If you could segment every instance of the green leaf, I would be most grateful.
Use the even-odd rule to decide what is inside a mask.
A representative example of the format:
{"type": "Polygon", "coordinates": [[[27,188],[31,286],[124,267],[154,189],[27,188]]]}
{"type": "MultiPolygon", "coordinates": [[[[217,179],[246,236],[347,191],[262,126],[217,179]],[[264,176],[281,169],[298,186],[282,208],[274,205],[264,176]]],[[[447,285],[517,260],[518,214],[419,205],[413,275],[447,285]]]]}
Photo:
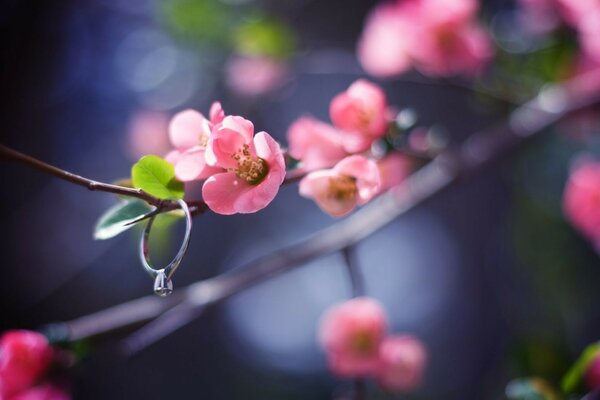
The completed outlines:
{"type": "Polygon", "coordinates": [[[101,216],[96,225],[94,231],[94,238],[98,240],[103,240],[111,238],[125,231],[136,224],[127,224],[146,214],[153,209],[143,201],[139,200],[131,200],[129,201],[119,203],[109,209],[101,216]]]}
{"type": "Polygon", "coordinates": [[[159,198],[166,199],[180,199],[184,197],[184,184],[176,179],[173,165],[157,156],[153,155],[149,155],[141,158],[132,168],[132,178],[134,187],[139,188],[148,193],[159,198]]]}
{"type": "Polygon", "coordinates": [[[585,348],[581,355],[565,375],[562,380],[561,385],[563,392],[568,393],[574,392],[580,385],[586,370],[589,364],[600,351],[600,342],[592,344],[585,348]]]}
{"type": "Polygon", "coordinates": [[[506,386],[506,397],[510,400],[557,400],[561,398],[557,393],[545,380],[538,378],[522,378],[513,380],[506,386]]]}
{"type": "Polygon", "coordinates": [[[258,56],[267,56],[282,59],[290,57],[295,52],[295,38],[294,33],[291,28],[282,21],[272,18],[264,17],[260,17],[255,19],[249,19],[236,30],[234,37],[235,47],[237,51],[245,55],[258,56]]]}

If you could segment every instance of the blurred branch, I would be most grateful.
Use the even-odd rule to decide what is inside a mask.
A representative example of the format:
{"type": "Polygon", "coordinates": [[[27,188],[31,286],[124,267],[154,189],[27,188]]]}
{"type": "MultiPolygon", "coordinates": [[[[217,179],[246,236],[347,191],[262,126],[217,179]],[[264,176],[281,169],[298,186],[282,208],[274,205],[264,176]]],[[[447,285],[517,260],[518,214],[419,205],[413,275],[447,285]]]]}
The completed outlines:
{"type": "Polygon", "coordinates": [[[352,292],[352,296],[354,297],[365,296],[365,289],[363,276],[358,261],[355,247],[353,246],[342,249],[342,253],[347,269],[349,277],[351,282],[352,292]]]}
{"type": "Polygon", "coordinates": [[[62,340],[77,340],[106,333],[118,327],[128,326],[157,318],[170,308],[177,305],[176,311],[185,317],[170,325],[170,319],[157,319],[152,326],[156,334],[144,336],[144,328],[128,340],[129,344],[136,343],[136,337],[145,339],[141,345],[132,345],[139,350],[191,321],[206,308],[244,290],[314,259],[352,246],[462,178],[482,171],[492,162],[500,160],[508,152],[518,149],[529,140],[565,116],[599,102],[600,94],[592,92],[592,87],[600,87],[600,70],[559,85],[550,86],[541,91],[535,98],[514,110],[505,122],[489,130],[475,133],[458,148],[445,150],[432,161],[412,175],[402,184],[393,188],[349,217],[316,233],[304,240],[257,259],[236,270],[196,283],[176,291],[170,299],[158,299],[152,295],[74,320],[56,325],[65,334],[62,340]],[[118,316],[118,325],[110,319],[112,312],[118,316]]]}

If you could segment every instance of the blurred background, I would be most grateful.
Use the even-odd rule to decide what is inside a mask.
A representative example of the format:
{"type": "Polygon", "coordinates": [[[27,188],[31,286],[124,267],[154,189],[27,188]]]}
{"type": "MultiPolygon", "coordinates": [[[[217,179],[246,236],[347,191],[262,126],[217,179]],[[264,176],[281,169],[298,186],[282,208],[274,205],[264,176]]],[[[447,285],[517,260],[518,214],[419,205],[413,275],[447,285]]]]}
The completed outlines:
{"type": "MultiPolygon", "coordinates": [[[[129,176],[131,166],[142,154],[167,154],[167,124],[173,113],[190,107],[206,113],[212,101],[221,100],[226,113],[245,116],[284,144],[288,125],[306,113],[327,121],[329,100],[355,80],[367,76],[356,59],[355,48],[367,14],[377,2],[364,0],[99,0],[48,2],[7,0],[0,5],[0,89],[2,143],[77,174],[108,182],[129,176]]],[[[382,301],[390,315],[392,331],[412,333],[423,339],[431,354],[424,386],[406,399],[501,399],[506,382],[516,376],[560,377],[582,348],[600,336],[600,261],[593,248],[577,235],[562,217],[561,198],[571,159],[582,144],[559,128],[482,173],[442,193],[370,237],[356,247],[368,294],[382,301]]],[[[74,399],[191,399],[329,399],[350,385],[331,378],[315,339],[317,321],[325,308],[350,296],[351,290],[342,257],[336,253],[243,292],[150,347],[134,355],[124,355],[119,345],[126,332],[85,345],[87,356],[73,371],[71,385],[74,399]]],[[[15,328],[34,329],[51,322],[68,320],[151,293],[153,284],[141,267],[136,252],[140,232],[135,229],[109,241],[93,241],[92,231],[97,218],[116,201],[110,194],[90,192],[21,165],[0,163],[1,228],[0,330],[15,328]]],[[[311,202],[298,196],[296,185],[288,185],[268,208],[256,214],[226,217],[208,213],[195,220],[191,247],[174,281],[176,288],[233,269],[259,256],[296,241],[334,222],[311,202]]],[[[468,85],[450,84],[411,72],[398,78],[379,81],[393,104],[416,111],[421,125],[435,128],[451,146],[460,144],[467,136],[504,118],[513,104],[469,91],[468,85]]],[[[497,27],[495,40],[501,52],[524,52],[507,33],[506,22],[515,6],[510,1],[482,2],[482,17],[497,27]]],[[[530,87],[516,79],[499,86],[516,101],[527,98],[547,64],[557,61],[557,54],[545,54],[520,72],[530,87]]],[[[167,260],[178,245],[179,225],[155,241],[157,259],[167,260]]],[[[372,398],[386,398],[374,389],[372,398]]],[[[198,195],[199,186],[187,192],[198,195]]]]}

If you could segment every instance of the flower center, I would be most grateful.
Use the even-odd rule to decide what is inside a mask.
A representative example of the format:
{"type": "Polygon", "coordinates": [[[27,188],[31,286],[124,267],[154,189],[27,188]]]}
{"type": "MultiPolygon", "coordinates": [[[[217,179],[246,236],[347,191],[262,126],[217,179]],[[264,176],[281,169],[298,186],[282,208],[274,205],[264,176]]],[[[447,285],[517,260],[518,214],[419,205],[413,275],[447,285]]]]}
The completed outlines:
{"type": "Polygon", "coordinates": [[[355,353],[361,355],[369,355],[374,351],[376,347],[376,343],[373,337],[367,332],[358,332],[351,338],[351,346],[355,353]]]}
{"type": "Polygon", "coordinates": [[[252,156],[248,145],[244,144],[242,148],[232,155],[232,158],[237,162],[237,168],[230,169],[231,172],[235,172],[238,177],[245,180],[248,183],[252,185],[256,185],[263,181],[269,171],[269,167],[266,161],[260,157],[252,156]]]}
{"type": "Polygon", "coordinates": [[[327,192],[328,197],[332,198],[339,201],[351,200],[355,197],[357,192],[356,181],[354,177],[343,175],[337,177],[333,177],[329,179],[328,193],[327,192]]]}
{"type": "Polygon", "coordinates": [[[203,147],[206,147],[207,145],[209,136],[204,133],[201,133],[199,137],[199,145],[203,147]]]}

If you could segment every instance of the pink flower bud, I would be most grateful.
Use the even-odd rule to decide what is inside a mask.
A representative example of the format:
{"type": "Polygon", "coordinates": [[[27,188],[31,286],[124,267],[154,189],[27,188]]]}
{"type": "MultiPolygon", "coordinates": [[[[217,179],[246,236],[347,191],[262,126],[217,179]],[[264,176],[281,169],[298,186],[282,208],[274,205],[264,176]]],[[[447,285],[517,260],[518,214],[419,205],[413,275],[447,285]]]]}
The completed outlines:
{"type": "Polygon", "coordinates": [[[426,364],[427,358],[426,350],[422,343],[416,338],[409,335],[398,335],[386,338],[381,344],[379,351],[379,366],[377,374],[378,381],[383,388],[392,392],[406,392],[414,389],[421,383],[426,364]]]}
{"type": "Polygon", "coordinates": [[[358,205],[363,205],[373,198],[378,193],[381,184],[378,166],[375,162],[359,155],[353,155],[345,158],[335,165],[333,169],[316,171],[310,173],[302,179],[299,185],[299,191],[302,196],[313,199],[323,211],[335,217],[340,217],[349,213],[358,205]]]}
{"type": "Polygon", "coordinates": [[[334,97],[330,105],[330,116],[335,126],[343,131],[343,143],[347,152],[354,153],[368,149],[374,140],[385,135],[388,123],[387,116],[387,100],[384,91],[378,86],[365,80],[357,80],[345,91],[334,97]]]}
{"type": "Polygon", "coordinates": [[[33,385],[47,371],[52,359],[53,351],[45,337],[39,333],[23,330],[7,331],[0,339],[0,398],[9,397],[33,385]]]}
{"type": "Polygon", "coordinates": [[[367,297],[359,297],[331,307],[323,316],[320,323],[319,340],[326,353],[329,367],[334,374],[344,377],[356,377],[367,376],[375,374],[378,364],[378,354],[379,346],[387,330],[387,320],[384,310],[378,301],[367,297]]]}
{"type": "Polygon", "coordinates": [[[585,381],[589,388],[593,390],[600,390],[600,352],[594,358],[588,365],[586,369],[584,377],[585,377],[585,381]]]}
{"type": "Polygon", "coordinates": [[[253,123],[239,116],[227,116],[212,133],[208,140],[205,156],[206,163],[212,167],[217,167],[226,171],[212,175],[205,182],[202,189],[203,198],[210,209],[217,213],[228,215],[238,213],[253,213],[264,208],[274,199],[285,177],[286,172],[283,154],[278,143],[266,132],[260,132],[255,135],[253,123]]]}
{"type": "Polygon", "coordinates": [[[566,216],[570,221],[574,227],[578,230],[598,248],[600,247],[600,162],[592,161],[585,161],[573,169],[566,185],[563,197],[563,209],[566,216]]]}

